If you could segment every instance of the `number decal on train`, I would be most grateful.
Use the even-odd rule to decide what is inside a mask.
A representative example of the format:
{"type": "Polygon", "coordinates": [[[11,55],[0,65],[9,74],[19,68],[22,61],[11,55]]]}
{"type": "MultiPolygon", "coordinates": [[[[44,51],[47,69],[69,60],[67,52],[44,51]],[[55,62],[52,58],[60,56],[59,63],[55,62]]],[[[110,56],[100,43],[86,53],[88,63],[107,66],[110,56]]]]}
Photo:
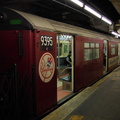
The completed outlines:
{"type": "Polygon", "coordinates": [[[53,46],[53,37],[51,36],[40,36],[41,49],[40,47],[41,51],[50,51],[54,48],[52,48],[53,46]]]}

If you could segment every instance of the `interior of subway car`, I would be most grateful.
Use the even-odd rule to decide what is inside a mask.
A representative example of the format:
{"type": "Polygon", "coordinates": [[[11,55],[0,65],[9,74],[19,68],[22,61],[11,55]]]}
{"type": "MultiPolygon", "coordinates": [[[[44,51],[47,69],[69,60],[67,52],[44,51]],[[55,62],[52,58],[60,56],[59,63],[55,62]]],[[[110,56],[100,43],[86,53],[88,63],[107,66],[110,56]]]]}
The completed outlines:
{"type": "Polygon", "coordinates": [[[64,34],[60,33],[62,34],[57,34],[57,100],[59,101],[63,99],[69,95],[73,92],[73,59],[74,61],[73,56],[74,56],[73,51],[74,37],[72,35],[64,34]]]}

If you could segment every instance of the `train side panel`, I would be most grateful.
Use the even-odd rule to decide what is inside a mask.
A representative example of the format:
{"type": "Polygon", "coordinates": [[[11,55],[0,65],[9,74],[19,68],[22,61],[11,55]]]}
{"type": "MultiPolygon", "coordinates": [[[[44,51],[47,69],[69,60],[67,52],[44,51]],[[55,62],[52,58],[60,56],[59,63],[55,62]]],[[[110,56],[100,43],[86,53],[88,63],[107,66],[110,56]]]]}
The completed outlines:
{"type": "Polygon", "coordinates": [[[103,74],[103,40],[96,39],[84,37],[77,36],[75,42],[75,91],[77,91],[83,87],[84,87],[92,83],[102,76],[103,74]]]}
{"type": "Polygon", "coordinates": [[[57,105],[57,84],[56,61],[56,34],[52,32],[42,31],[37,31],[36,29],[35,34],[35,69],[36,73],[35,82],[36,96],[35,100],[36,98],[35,104],[36,102],[36,115],[39,116],[43,114],[47,111],[51,109],[52,108],[57,105]]]}
{"type": "Polygon", "coordinates": [[[19,59],[18,50],[18,33],[15,32],[17,31],[0,31],[0,43],[1,41],[0,46],[0,64],[1,62],[0,67],[1,67],[0,72],[6,72],[9,67],[10,66],[14,63],[16,63],[16,59],[19,59]]]}
{"type": "Polygon", "coordinates": [[[75,63],[74,67],[75,65],[74,72],[74,78],[75,76],[74,81],[74,87],[75,91],[77,91],[85,86],[85,81],[83,79],[83,69],[82,71],[83,65],[83,57],[84,59],[83,50],[83,42],[84,42],[79,36],[75,36],[75,41],[74,45],[76,46],[74,46],[75,50],[74,48],[75,54],[74,53],[75,60],[74,58],[75,63]]]}
{"type": "MultiPolygon", "coordinates": [[[[16,30],[12,30],[10,31],[0,31],[0,38],[1,42],[0,47],[0,58],[1,56],[0,63],[1,68],[0,70],[0,74],[1,72],[3,76],[0,76],[0,83],[5,84],[2,86],[0,86],[1,90],[2,89],[0,94],[3,98],[5,97],[4,101],[3,102],[5,108],[3,108],[3,112],[5,112],[6,116],[11,116],[9,117],[13,119],[17,119],[16,117],[20,118],[21,119],[29,119],[33,117],[33,98],[32,87],[33,89],[32,82],[32,67],[33,63],[32,56],[33,47],[32,46],[33,42],[32,35],[31,31],[22,30],[24,31],[16,30]],[[8,103],[10,104],[6,104],[6,100],[8,103]]],[[[6,119],[5,116],[1,116],[5,119],[6,119]]]]}

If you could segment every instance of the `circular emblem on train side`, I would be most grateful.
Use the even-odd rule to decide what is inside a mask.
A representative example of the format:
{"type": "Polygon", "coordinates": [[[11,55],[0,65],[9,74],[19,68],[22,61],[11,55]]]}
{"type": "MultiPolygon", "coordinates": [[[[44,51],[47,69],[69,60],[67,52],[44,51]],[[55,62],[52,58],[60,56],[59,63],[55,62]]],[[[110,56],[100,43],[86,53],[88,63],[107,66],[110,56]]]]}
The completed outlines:
{"type": "Polygon", "coordinates": [[[55,70],[55,62],[53,57],[52,54],[49,53],[49,52],[45,52],[47,53],[44,53],[40,59],[39,64],[39,75],[42,81],[46,83],[50,81],[52,78],[54,74],[55,70]]]}

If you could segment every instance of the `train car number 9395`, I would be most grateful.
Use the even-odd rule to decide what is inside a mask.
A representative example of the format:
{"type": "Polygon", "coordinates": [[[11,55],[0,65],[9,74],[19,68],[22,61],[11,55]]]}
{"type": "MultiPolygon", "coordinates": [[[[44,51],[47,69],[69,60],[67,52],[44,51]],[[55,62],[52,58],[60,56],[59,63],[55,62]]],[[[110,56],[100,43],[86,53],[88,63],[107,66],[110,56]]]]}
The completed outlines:
{"type": "Polygon", "coordinates": [[[49,36],[41,36],[41,46],[53,46],[53,37],[49,36]]]}
{"type": "Polygon", "coordinates": [[[49,51],[53,50],[53,37],[51,36],[40,36],[40,40],[41,48],[40,47],[41,51],[49,51]]]}

